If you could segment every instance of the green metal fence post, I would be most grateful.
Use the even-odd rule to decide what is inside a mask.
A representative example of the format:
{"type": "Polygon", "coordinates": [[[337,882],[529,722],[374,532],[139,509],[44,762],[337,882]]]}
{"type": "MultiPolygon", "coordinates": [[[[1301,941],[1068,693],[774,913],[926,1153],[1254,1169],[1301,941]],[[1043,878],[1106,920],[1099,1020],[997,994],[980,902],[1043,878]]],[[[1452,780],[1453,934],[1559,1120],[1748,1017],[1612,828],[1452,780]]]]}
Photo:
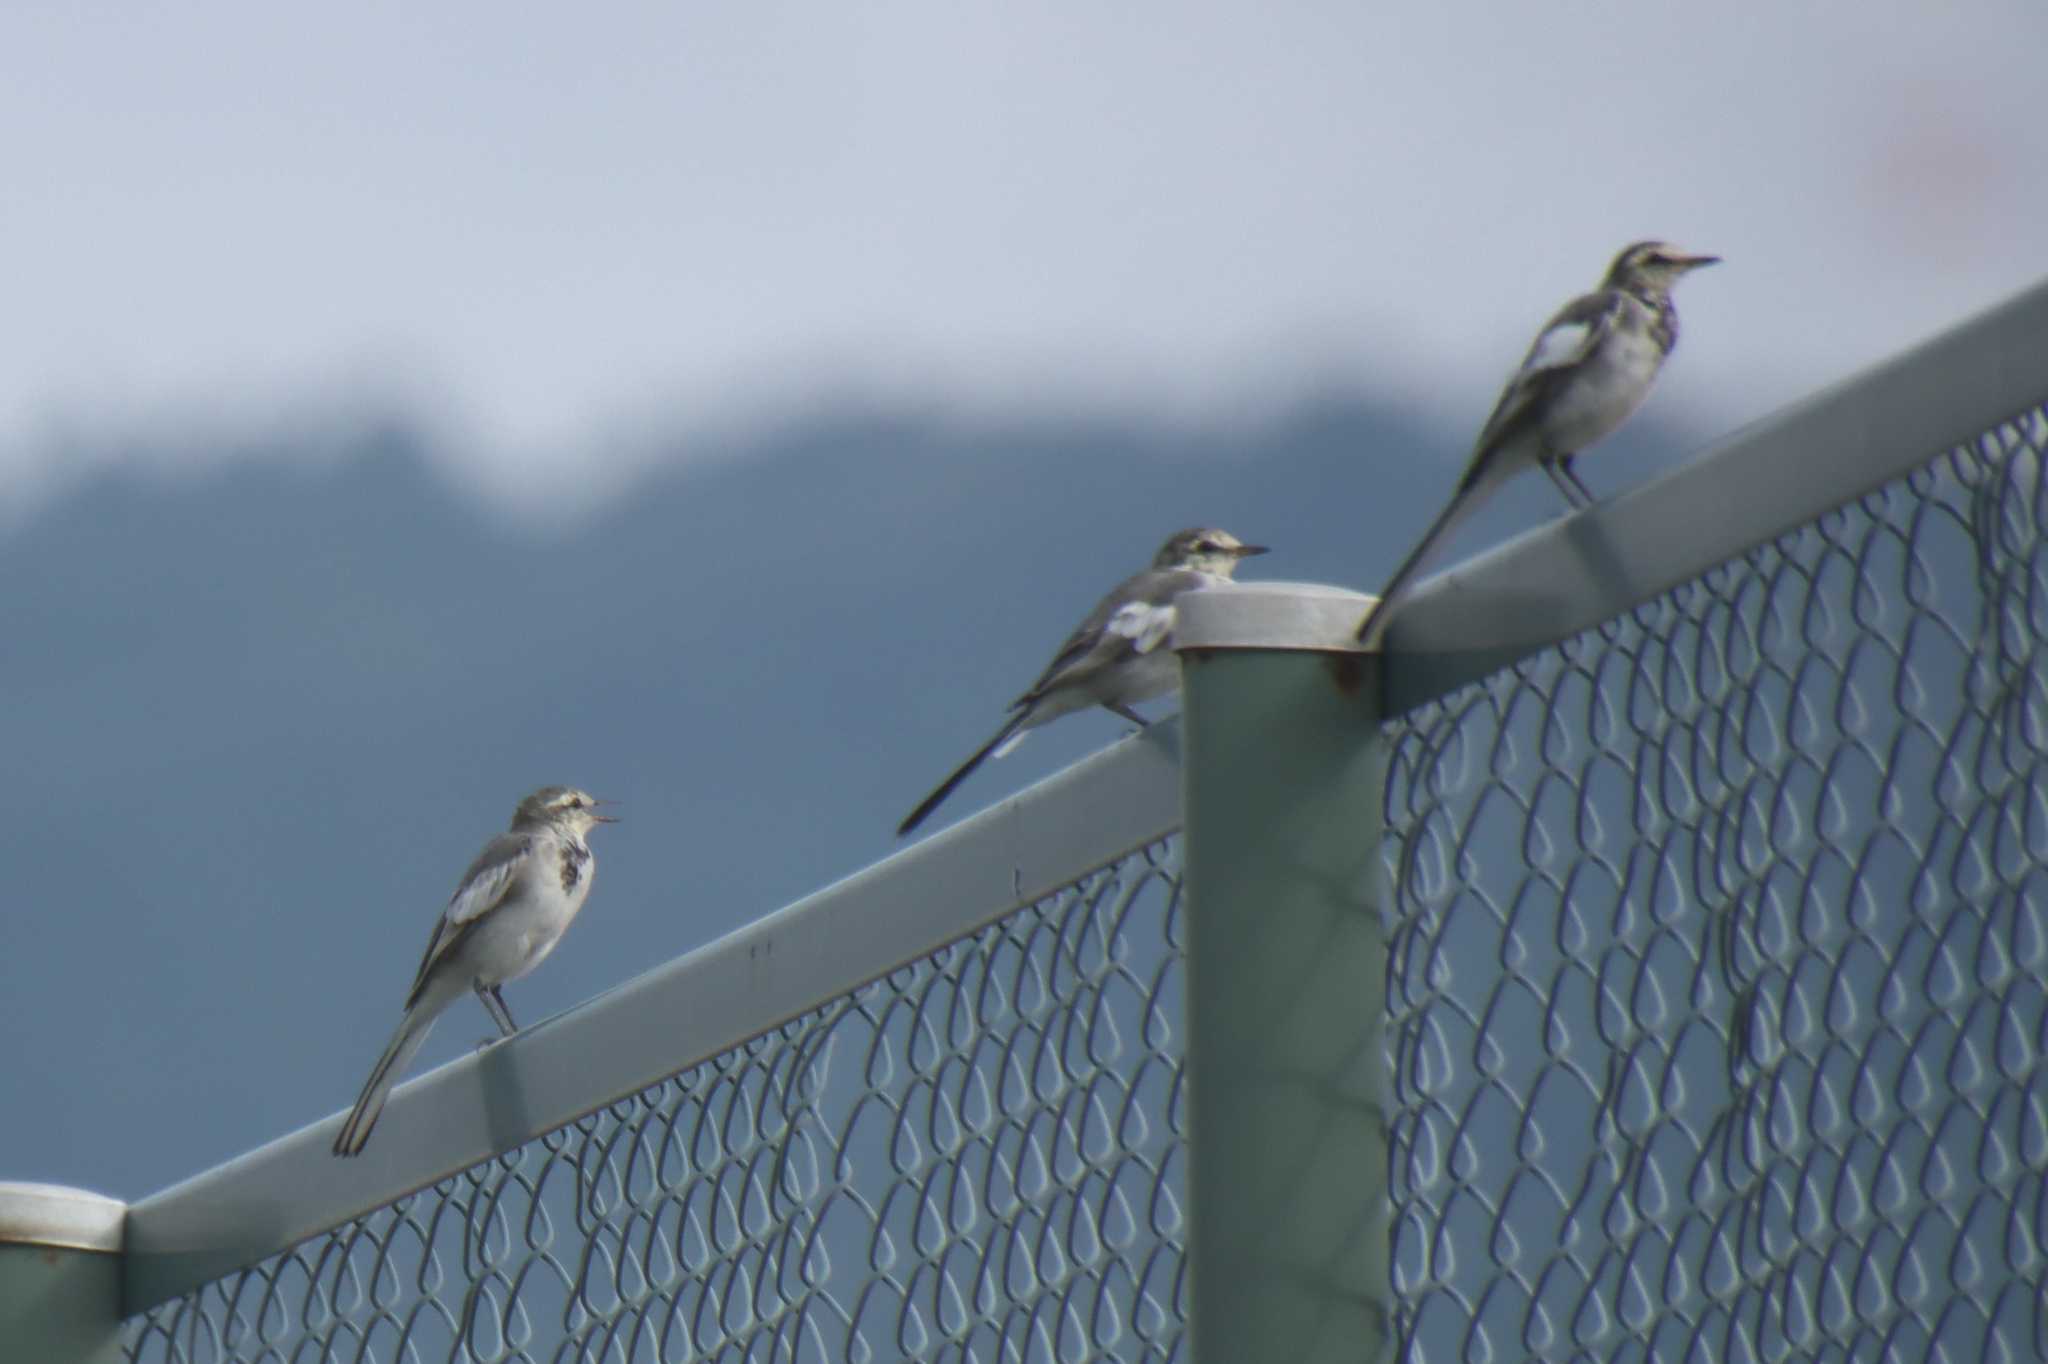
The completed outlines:
{"type": "Polygon", "coordinates": [[[121,1357],[120,1251],[125,1204],[77,1189],[31,1183],[0,1183],[0,1360],[39,1364],[107,1364],[121,1357]]]}
{"type": "Polygon", "coordinates": [[[1384,1358],[1388,1336],[1389,1271],[1384,1036],[1386,951],[1379,914],[1384,755],[1379,740],[1378,668],[1350,638],[1370,598],[1308,584],[1250,584],[1183,597],[1175,634],[1183,665],[1185,888],[1187,914],[1191,1355],[1196,1364],[1354,1364],[1384,1358]]]}

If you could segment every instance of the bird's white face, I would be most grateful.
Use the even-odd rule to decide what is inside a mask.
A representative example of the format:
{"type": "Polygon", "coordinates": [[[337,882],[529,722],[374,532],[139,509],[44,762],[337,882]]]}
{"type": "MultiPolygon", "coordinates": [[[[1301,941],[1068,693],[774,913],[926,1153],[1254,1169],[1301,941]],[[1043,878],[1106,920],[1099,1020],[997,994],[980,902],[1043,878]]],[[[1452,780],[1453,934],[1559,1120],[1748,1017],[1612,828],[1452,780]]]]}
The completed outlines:
{"type": "Polygon", "coordinates": [[[543,821],[560,825],[581,836],[600,823],[616,822],[615,817],[598,813],[598,807],[605,803],[576,788],[560,787],[547,787],[526,798],[520,805],[516,818],[543,821]]]}
{"type": "Polygon", "coordinates": [[[1226,577],[1232,576],[1241,559],[1266,552],[1266,547],[1246,544],[1226,531],[1213,528],[1196,528],[1177,533],[1164,545],[1155,559],[1155,567],[1180,568],[1226,577]]]}
{"type": "Polygon", "coordinates": [[[1692,270],[1719,262],[1719,257],[1691,254],[1668,242],[1646,241],[1630,245],[1616,259],[1609,273],[1609,283],[1613,286],[1646,288],[1660,292],[1668,291],[1679,279],[1692,270]]]}

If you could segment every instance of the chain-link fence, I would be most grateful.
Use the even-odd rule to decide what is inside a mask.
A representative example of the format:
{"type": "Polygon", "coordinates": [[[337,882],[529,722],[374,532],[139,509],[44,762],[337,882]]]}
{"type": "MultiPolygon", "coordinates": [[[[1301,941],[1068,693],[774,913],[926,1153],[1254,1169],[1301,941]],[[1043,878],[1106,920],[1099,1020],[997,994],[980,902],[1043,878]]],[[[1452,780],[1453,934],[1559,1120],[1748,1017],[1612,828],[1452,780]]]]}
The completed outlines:
{"type": "MultiPolygon", "coordinates": [[[[2048,1359],[2048,489],[2048,412],[2036,407],[1956,451],[1892,449],[1886,469],[1919,468],[1748,553],[1735,552],[1800,515],[1728,531],[1719,566],[1606,622],[1388,721],[1384,847],[1392,896],[1384,908],[1392,1329],[1408,1361],[2048,1359]]],[[[920,849],[868,881],[863,913],[980,877],[961,918],[875,964],[928,956],[833,1000],[852,970],[749,1026],[802,1016],[541,1137],[224,1277],[177,1263],[205,1190],[166,1197],[148,1250],[169,1265],[129,1324],[128,1357],[167,1364],[243,1361],[1146,1361],[1190,1358],[1187,1151],[1179,836],[1081,872],[1171,826],[1171,787],[1127,784],[1136,759],[1103,779],[1089,805],[1039,818],[1069,785],[1045,788],[1032,821],[920,849]],[[1065,888],[942,948],[980,917],[1062,883],[1065,888]]],[[[1995,365],[2010,388],[2021,340],[2048,330],[2048,290],[1922,352],[1926,391],[1995,365]]],[[[1655,535],[1610,533],[1641,501],[1499,555],[1518,587],[1607,534],[1613,563],[1656,553],[1655,535]]],[[[1825,500],[1801,469],[1803,507],[1871,486],[1863,414],[1815,456],[1842,490],[1825,500]]],[[[1724,453],[1721,472],[1818,429],[1808,409],[1724,453]]],[[[331,1167],[315,1131],[270,1166],[275,1182],[331,1167]]],[[[1897,413],[1895,373],[1829,401],[1897,413]]],[[[269,1250],[389,1196],[353,1191],[269,1250]]],[[[535,1132],[671,1065],[661,1061],[529,1128],[535,1132]]],[[[536,1086],[559,1070],[560,1036],[516,1078],[536,1086]]],[[[1616,588],[1609,574],[1571,579],[1579,607],[1616,588]]],[[[272,1189],[232,1170],[208,1188],[272,1189]]],[[[1363,696],[1352,665],[1325,674],[1363,696]]],[[[1382,1290],[1327,1284],[1349,1303],[1382,1290]]]]}
{"type": "Polygon", "coordinates": [[[1408,1357],[1431,1360],[2033,1360],[2048,1351],[2048,652],[2048,416],[2038,409],[1923,469],[1605,625],[1412,714],[1394,726],[1386,843],[1397,889],[1390,944],[1395,1295],[1408,1357]]]}
{"type": "Polygon", "coordinates": [[[1161,1360],[1176,1354],[1184,1316],[1180,1197],[1178,877],[1171,843],[1158,844],[755,1041],[281,1255],[154,1308],[131,1324],[129,1358],[171,1364],[277,1361],[564,1361],[1161,1360]]]}

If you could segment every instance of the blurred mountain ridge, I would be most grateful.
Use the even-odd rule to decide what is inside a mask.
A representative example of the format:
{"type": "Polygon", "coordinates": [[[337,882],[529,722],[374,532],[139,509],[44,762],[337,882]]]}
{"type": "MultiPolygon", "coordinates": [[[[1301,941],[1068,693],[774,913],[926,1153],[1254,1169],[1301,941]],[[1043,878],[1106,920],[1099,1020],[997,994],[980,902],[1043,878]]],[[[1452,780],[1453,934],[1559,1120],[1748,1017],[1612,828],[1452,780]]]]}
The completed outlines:
{"type": "MultiPolygon", "coordinates": [[[[451,479],[428,438],[400,421],[358,423],[348,445],[311,430],[301,459],[284,439],[176,477],[125,459],[82,478],[0,534],[0,735],[12,780],[0,785],[0,865],[7,873],[10,944],[0,958],[0,1006],[14,1046],[1,1070],[0,1178],[58,1180],[134,1198],[341,1108],[391,1025],[432,919],[469,856],[529,788],[562,780],[624,802],[625,823],[602,832],[592,908],[545,968],[507,991],[523,1024],[560,1010],[894,851],[894,822],[982,738],[1081,613],[1179,526],[1208,523],[1275,547],[1250,575],[1375,587],[1451,488],[1468,434],[1424,426],[1391,402],[1306,403],[1267,425],[1210,437],[1165,423],[1040,420],[1006,427],[875,411],[803,422],[703,460],[680,457],[644,475],[628,493],[553,527],[496,515],[451,479]]],[[[1063,721],[967,783],[937,821],[961,817],[1121,734],[1123,723],[1101,713],[1063,721]]],[[[1604,493],[1644,478],[1681,447],[1669,431],[1641,422],[1584,467],[1604,493]]],[[[1533,477],[1511,486],[1453,554],[1558,514],[1554,492],[1533,477]]],[[[458,1006],[429,1045],[422,1069],[484,1036],[483,1014],[458,1006]]]]}

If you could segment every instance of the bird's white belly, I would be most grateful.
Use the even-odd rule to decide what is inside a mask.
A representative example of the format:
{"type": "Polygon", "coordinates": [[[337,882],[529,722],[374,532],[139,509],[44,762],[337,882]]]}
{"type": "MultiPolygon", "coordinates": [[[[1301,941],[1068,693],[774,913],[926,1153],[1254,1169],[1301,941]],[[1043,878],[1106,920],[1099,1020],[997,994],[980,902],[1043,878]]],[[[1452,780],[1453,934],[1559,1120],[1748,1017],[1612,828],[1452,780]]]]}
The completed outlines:
{"type": "Polygon", "coordinates": [[[499,984],[521,977],[539,965],[557,945],[586,898],[594,870],[594,858],[584,865],[578,885],[566,895],[554,887],[500,905],[492,914],[505,917],[490,927],[496,931],[480,933],[473,939],[477,947],[469,970],[473,978],[484,985],[499,984]]]}
{"type": "Polygon", "coordinates": [[[1544,423],[1545,445],[1554,454],[1576,454],[1608,436],[1631,415],[1647,394],[1664,358],[1647,329],[1625,325],[1611,338],[1598,355],[1588,361],[1573,381],[1558,393],[1544,423]]]}
{"type": "Polygon", "coordinates": [[[1180,678],[1178,660],[1171,650],[1162,647],[1152,653],[1134,656],[1082,683],[1056,688],[1034,703],[1023,726],[1033,730],[1058,718],[1105,704],[1128,705],[1158,698],[1177,689],[1180,678]]]}
{"type": "Polygon", "coordinates": [[[1126,705],[1158,698],[1176,690],[1180,683],[1179,661],[1171,649],[1163,645],[1152,652],[1133,658],[1119,668],[1107,671],[1093,689],[1098,700],[1126,705]]]}

